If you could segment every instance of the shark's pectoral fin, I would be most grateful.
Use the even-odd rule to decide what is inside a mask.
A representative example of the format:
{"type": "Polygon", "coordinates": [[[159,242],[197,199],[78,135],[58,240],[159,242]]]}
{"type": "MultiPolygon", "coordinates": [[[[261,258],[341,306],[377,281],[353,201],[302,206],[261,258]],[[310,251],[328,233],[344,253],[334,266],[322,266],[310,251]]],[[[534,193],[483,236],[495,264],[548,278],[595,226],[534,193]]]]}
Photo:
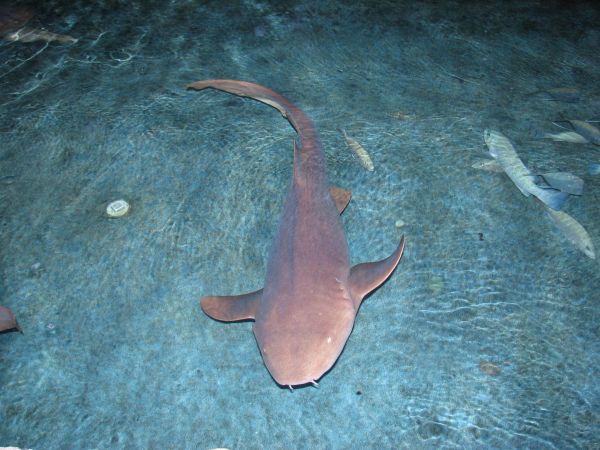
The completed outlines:
{"type": "Polygon", "coordinates": [[[0,306],[0,331],[10,330],[12,329],[16,329],[22,333],[23,332],[17,321],[15,316],[13,312],[8,308],[0,306]]]}
{"type": "Polygon", "coordinates": [[[370,292],[382,284],[392,273],[400,260],[404,250],[404,237],[403,235],[400,242],[394,253],[385,259],[376,262],[364,263],[353,266],[350,272],[349,283],[351,297],[357,311],[364,297],[370,292]]]}
{"type": "Polygon", "coordinates": [[[351,192],[347,190],[337,187],[331,186],[329,190],[331,196],[340,214],[342,213],[347,206],[351,198],[351,192]]]}
{"type": "Polygon", "coordinates": [[[205,314],[216,320],[228,322],[247,320],[254,320],[256,311],[262,297],[262,289],[254,292],[233,296],[211,296],[203,297],[200,301],[201,307],[205,314]]]}

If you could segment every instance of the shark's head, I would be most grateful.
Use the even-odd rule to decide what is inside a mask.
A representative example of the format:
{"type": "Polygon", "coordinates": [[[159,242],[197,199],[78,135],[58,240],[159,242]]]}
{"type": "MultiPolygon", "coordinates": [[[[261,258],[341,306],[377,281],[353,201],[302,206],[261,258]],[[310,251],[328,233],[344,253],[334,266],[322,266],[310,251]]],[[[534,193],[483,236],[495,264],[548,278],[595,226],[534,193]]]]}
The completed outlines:
{"type": "Polygon", "coordinates": [[[290,387],[314,383],[322,377],[334,364],[341,353],[352,330],[355,314],[354,310],[349,304],[346,310],[338,311],[334,317],[298,317],[285,324],[280,324],[276,327],[268,327],[255,324],[254,331],[265,365],[276,382],[281,385],[290,387]]]}

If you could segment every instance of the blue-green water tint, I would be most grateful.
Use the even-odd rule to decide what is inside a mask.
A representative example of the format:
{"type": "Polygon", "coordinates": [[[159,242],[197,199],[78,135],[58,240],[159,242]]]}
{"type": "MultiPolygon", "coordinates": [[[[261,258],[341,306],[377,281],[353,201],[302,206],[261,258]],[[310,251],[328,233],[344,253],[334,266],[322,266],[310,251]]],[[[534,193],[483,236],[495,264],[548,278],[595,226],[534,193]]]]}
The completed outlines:
{"type": "Polygon", "coordinates": [[[31,24],[80,38],[76,45],[0,43],[0,118],[1,304],[13,309],[25,332],[0,334],[0,444],[34,448],[341,448],[596,448],[600,446],[599,267],[562,237],[535,200],[523,196],[505,175],[470,168],[485,152],[483,129],[497,128],[510,138],[525,163],[538,172],[567,170],[585,179],[584,195],[569,200],[566,210],[584,226],[600,248],[599,182],[587,173],[588,163],[598,160],[598,147],[535,139],[540,131],[559,132],[552,120],[600,118],[599,9],[591,2],[459,2],[305,2],[108,2],[51,3],[41,8],[31,24]],[[312,117],[322,133],[331,183],[353,190],[353,199],[343,216],[353,264],[386,256],[406,233],[406,254],[391,279],[364,302],[348,344],[335,368],[320,381],[320,389],[281,390],[272,380],[262,362],[248,323],[223,325],[205,317],[197,306],[200,295],[240,293],[261,287],[267,253],[291,174],[293,130],[275,109],[218,92],[186,92],[184,85],[204,78],[233,78],[259,82],[289,97],[312,117]],[[345,144],[340,127],[364,145],[375,163],[375,172],[364,171],[345,144]],[[558,87],[576,87],[582,94],[579,102],[562,102],[529,93],[558,87]],[[132,203],[130,216],[112,220],[103,215],[107,203],[120,197],[132,203]],[[393,225],[400,219],[407,223],[401,232],[393,225]]]}

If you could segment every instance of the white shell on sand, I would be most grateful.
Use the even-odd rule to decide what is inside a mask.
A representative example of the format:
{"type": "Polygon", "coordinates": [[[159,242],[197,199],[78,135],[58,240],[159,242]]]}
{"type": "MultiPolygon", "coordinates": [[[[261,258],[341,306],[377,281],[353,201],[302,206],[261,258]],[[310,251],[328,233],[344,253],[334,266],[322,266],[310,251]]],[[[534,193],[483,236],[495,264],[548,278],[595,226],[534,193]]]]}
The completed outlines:
{"type": "Polygon", "coordinates": [[[108,204],[106,209],[106,213],[109,217],[116,218],[122,217],[126,215],[130,210],[130,206],[128,202],[122,199],[119,199],[108,204]]]}

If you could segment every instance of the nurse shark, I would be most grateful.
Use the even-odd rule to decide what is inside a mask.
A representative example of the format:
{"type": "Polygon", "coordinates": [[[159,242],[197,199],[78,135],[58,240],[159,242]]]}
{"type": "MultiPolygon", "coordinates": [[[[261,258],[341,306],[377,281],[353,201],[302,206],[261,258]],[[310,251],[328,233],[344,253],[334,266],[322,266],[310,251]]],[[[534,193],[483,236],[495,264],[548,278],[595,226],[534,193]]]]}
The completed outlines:
{"type": "Polygon", "coordinates": [[[190,84],[187,88],[197,90],[211,88],[254,99],[274,107],[291,123],[299,136],[293,147],[293,174],[284,203],[282,216],[268,258],[264,288],[254,292],[233,296],[206,296],[200,300],[203,311],[214,319],[227,322],[254,320],[253,331],[265,364],[274,380],[280,385],[290,387],[315,383],[334,365],[351,333],[356,315],[364,297],[383,283],[396,268],[404,249],[404,236],[392,255],[380,261],[365,263],[350,267],[347,242],[339,215],[350,199],[349,192],[336,188],[330,188],[327,178],[324,154],[317,130],[305,113],[280,94],[257,84],[234,80],[206,80],[190,84]]]}

